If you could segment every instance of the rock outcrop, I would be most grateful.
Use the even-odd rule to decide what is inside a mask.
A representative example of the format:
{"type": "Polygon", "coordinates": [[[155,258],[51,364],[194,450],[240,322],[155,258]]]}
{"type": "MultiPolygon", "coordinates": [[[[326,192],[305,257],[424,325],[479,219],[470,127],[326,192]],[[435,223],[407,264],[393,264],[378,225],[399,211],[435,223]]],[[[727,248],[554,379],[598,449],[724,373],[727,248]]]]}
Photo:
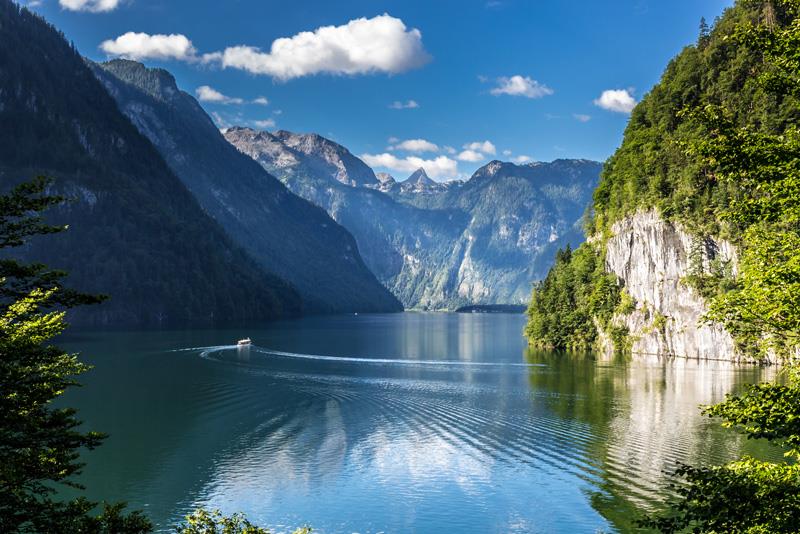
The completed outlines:
{"type": "MultiPolygon", "coordinates": [[[[605,269],[620,278],[626,291],[635,302],[635,310],[626,314],[617,314],[612,321],[615,325],[628,327],[632,353],[707,359],[729,360],[737,353],[732,336],[720,325],[707,323],[703,318],[708,308],[704,298],[686,282],[696,262],[707,270],[712,263],[736,265],[736,251],[729,242],[708,237],[700,238],[693,236],[678,224],[664,220],[653,210],[640,212],[619,221],[612,226],[612,237],[606,242],[605,269]]],[[[612,342],[603,335],[600,342],[606,353],[613,350],[612,342]]]]}

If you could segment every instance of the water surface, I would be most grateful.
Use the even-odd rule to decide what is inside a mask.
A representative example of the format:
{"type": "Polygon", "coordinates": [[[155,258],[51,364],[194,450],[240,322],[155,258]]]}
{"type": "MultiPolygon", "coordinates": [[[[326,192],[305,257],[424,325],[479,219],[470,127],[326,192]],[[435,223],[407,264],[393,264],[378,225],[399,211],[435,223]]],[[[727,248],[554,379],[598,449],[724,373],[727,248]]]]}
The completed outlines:
{"type": "Polygon", "coordinates": [[[68,395],[90,427],[112,434],[104,445],[88,455],[84,479],[91,498],[128,501],[132,507],[144,509],[160,528],[168,528],[197,505],[244,512],[255,522],[281,533],[309,523],[319,533],[424,533],[603,532],[630,531],[638,510],[653,509],[668,493],[665,473],[681,462],[702,463],[727,461],[743,453],[778,457],[781,453],[742,438],[699,415],[698,405],[717,401],[746,383],[768,378],[774,370],[716,362],[646,359],[603,361],[593,357],[530,351],[521,336],[524,315],[407,313],[309,318],[247,329],[161,332],[72,333],[63,344],[97,366],[84,379],[86,386],[68,395]],[[250,349],[235,348],[234,341],[247,335],[254,339],[250,349]]]}

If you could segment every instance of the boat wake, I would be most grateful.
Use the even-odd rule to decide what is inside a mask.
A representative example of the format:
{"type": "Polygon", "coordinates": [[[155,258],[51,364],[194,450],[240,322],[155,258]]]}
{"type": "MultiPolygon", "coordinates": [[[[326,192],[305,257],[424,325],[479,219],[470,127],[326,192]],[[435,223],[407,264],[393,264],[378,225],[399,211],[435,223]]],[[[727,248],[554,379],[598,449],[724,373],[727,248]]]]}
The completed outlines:
{"type": "Polygon", "coordinates": [[[518,368],[546,367],[546,364],[538,363],[510,362],[482,362],[446,360],[378,358],[343,356],[336,356],[300,353],[273,350],[253,345],[242,347],[235,345],[226,345],[187,349],[177,349],[182,351],[187,350],[199,351],[200,357],[216,361],[221,361],[215,355],[222,352],[246,350],[251,353],[280,358],[287,358],[333,362],[380,365],[415,366],[438,367],[467,367],[518,368]]]}

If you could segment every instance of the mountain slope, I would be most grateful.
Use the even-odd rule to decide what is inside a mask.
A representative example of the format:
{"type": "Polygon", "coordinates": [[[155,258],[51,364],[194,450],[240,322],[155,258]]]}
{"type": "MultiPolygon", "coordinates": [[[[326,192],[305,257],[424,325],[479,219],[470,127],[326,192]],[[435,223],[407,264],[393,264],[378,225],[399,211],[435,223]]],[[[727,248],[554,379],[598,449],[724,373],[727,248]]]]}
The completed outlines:
{"type": "Polygon", "coordinates": [[[202,211],[193,197],[173,174],[150,142],[134,128],[77,53],[58,31],[37,16],[7,0],[0,0],[0,124],[0,174],[3,189],[39,173],[54,177],[56,189],[74,200],[50,214],[53,221],[70,224],[69,232],[33,242],[22,251],[25,256],[70,271],[69,282],[79,290],[109,293],[113,298],[99,307],[78,311],[72,322],[99,324],[177,324],[266,319],[300,312],[300,300],[292,288],[277,278],[263,273],[249,257],[231,243],[219,226],[202,211]]]}
{"type": "MultiPolygon", "coordinates": [[[[211,216],[220,223],[230,236],[266,269],[289,281],[301,294],[307,312],[399,311],[402,306],[364,265],[353,237],[318,207],[295,195],[254,161],[242,154],[228,143],[194,98],[177,87],[174,78],[165,70],[148,68],[134,61],[116,60],[94,66],[95,73],[116,100],[121,110],[159,150],[171,168],[211,216]]],[[[318,139],[308,136],[298,141],[299,147],[318,147],[322,155],[314,161],[315,169],[326,169],[332,176],[359,175],[360,168],[346,157],[334,159],[318,139]]]]}
{"type": "MultiPolygon", "coordinates": [[[[527,333],[532,343],[562,348],[577,345],[582,349],[596,347],[608,352],[624,350],[640,353],[718,360],[748,359],[747,347],[739,342],[721,325],[704,320],[710,300],[736,287],[740,277],[743,230],[741,224],[731,224],[725,216],[731,206],[754,201],[754,197],[735,181],[722,179],[714,165],[702,160],[697,146],[720,136],[696,112],[722,105],[733,127],[764,135],[780,136],[800,123],[800,108],[796,98],[779,98],[758,81],[759,73],[769,70],[762,53],[736,39],[737,27],[744,22],[784,25],[789,23],[771,3],[737,2],[716,21],[712,33],[702,35],[670,61],[661,78],[631,113],[621,146],[607,162],[594,197],[591,227],[596,238],[570,256],[564,255],[533,296],[527,333]],[[594,263],[602,268],[584,277],[576,275],[584,264],[594,263]],[[559,306],[573,310],[568,314],[558,313],[559,306]]],[[[716,162],[732,169],[740,163],[716,162]]],[[[777,266],[779,254],[772,255],[777,266]]]]}
{"type": "MultiPolygon", "coordinates": [[[[481,169],[467,183],[427,184],[424,171],[415,175],[410,188],[389,180],[367,180],[364,187],[349,185],[355,181],[345,177],[336,178],[329,172],[316,172],[306,153],[295,150],[299,139],[307,136],[282,132],[278,135],[245,128],[232,128],[225,132],[226,139],[283,181],[292,190],[323,208],[354,235],[365,261],[382,282],[408,307],[428,309],[453,309],[468,304],[521,303],[528,301],[531,281],[543,275],[557,248],[567,243],[578,244],[583,238],[579,223],[598,178],[600,163],[582,161],[523,166],[494,162],[481,169]]],[[[339,154],[350,153],[344,148],[326,139],[325,146],[339,154]]]]}

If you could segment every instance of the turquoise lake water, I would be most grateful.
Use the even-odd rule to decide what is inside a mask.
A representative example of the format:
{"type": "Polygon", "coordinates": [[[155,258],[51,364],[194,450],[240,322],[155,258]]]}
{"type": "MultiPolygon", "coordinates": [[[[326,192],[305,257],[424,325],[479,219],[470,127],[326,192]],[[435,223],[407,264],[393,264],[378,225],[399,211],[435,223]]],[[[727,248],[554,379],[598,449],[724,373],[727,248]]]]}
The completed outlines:
{"type": "Polygon", "coordinates": [[[141,332],[72,332],[61,344],[96,366],[67,397],[90,428],[111,434],[103,446],[85,456],[88,465],[82,478],[91,498],[128,501],[131,507],[143,509],[161,529],[168,529],[196,505],[246,513],[252,521],[281,533],[308,524],[318,533],[403,533],[628,532],[640,511],[654,509],[668,494],[668,472],[679,462],[702,463],[727,461],[743,453],[779,457],[780,452],[744,439],[699,414],[698,405],[717,401],[748,382],[771,378],[775,369],[715,362],[645,358],[607,361],[590,356],[530,351],[521,335],[525,316],[504,314],[404,313],[306,318],[244,329],[141,332]],[[251,348],[237,349],[235,340],[248,336],[254,340],[251,348]]]}

